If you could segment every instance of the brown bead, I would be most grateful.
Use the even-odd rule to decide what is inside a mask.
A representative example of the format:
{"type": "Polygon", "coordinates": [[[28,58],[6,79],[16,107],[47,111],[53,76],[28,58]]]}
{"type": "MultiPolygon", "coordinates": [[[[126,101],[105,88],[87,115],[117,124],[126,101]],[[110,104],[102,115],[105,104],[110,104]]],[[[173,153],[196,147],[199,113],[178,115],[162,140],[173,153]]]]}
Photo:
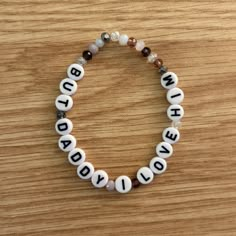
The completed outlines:
{"type": "Polygon", "coordinates": [[[139,183],[138,179],[134,178],[133,180],[132,178],[132,187],[136,188],[140,186],[140,181],[139,183]]]}
{"type": "Polygon", "coordinates": [[[156,59],[154,63],[155,66],[159,68],[161,68],[161,67],[163,64],[163,60],[159,58],[160,59],[156,59]]]}
{"type": "Polygon", "coordinates": [[[132,37],[128,39],[127,45],[130,47],[135,47],[135,46],[137,42],[137,40],[133,37],[132,37]]]}

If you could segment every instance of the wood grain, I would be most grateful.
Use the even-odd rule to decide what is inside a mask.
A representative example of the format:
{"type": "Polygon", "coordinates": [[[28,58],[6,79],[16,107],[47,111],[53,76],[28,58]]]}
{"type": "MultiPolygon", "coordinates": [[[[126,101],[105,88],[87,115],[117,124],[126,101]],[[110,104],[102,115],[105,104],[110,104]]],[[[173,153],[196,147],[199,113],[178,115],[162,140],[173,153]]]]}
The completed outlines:
{"type": "MultiPolygon", "coordinates": [[[[98,1],[0,0],[0,71],[1,75],[0,112],[0,230],[0,235],[33,235],[67,235],[143,235],[148,236],[161,235],[232,236],[236,235],[236,124],[236,1],[173,1],[98,1]],[[101,32],[117,30],[145,41],[180,78],[180,86],[185,92],[186,97],[184,102],[185,114],[181,131],[181,140],[174,148],[174,154],[168,161],[168,171],[153,181],[149,186],[142,186],[126,195],[122,195],[94,189],[89,182],[82,181],[77,177],[75,168],[69,165],[65,154],[58,150],[57,143],[58,137],[54,130],[55,118],[54,100],[59,93],[58,84],[65,76],[66,69],[101,32]]],[[[78,145],[86,150],[88,160],[94,163],[97,169],[104,168],[113,179],[124,173],[133,178],[138,168],[147,164],[155,154],[155,145],[160,142],[162,129],[170,124],[166,116],[167,103],[165,99],[165,91],[161,88],[158,73],[134,50],[114,44],[108,44],[86,67],[86,76],[79,84],[79,91],[74,97],[74,108],[67,116],[73,120],[74,126],[73,134],[77,137],[78,145]]]]}

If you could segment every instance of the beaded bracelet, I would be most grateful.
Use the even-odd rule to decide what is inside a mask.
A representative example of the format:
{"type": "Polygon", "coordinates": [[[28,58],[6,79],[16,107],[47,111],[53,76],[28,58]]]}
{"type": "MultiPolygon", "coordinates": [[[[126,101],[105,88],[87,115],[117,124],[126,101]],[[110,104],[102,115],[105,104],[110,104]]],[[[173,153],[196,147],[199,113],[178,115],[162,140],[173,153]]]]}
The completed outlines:
{"type": "Polygon", "coordinates": [[[57,121],[55,125],[55,129],[60,136],[58,143],[59,148],[65,152],[69,152],[68,159],[71,164],[77,167],[77,174],[82,179],[91,179],[92,184],[97,188],[101,188],[105,187],[109,191],[116,190],[121,193],[127,193],[133,188],[137,187],[141,184],[147,184],[151,182],[155,175],[162,174],[167,168],[167,164],[165,159],[169,158],[173,152],[172,144],[176,143],[180,137],[179,129],[181,124],[180,119],[184,116],[184,111],[181,105],[178,105],[184,100],[184,94],[182,90],[176,87],[178,82],[178,78],[176,74],[172,72],[168,72],[168,68],[163,65],[163,61],[157,57],[157,54],[152,52],[150,48],[145,46],[144,40],[137,40],[133,37],[129,37],[125,34],[120,35],[119,32],[108,33],[104,32],[96,41],[88,46],[88,50],[85,50],[76,63],[70,65],[67,70],[67,77],[61,81],[59,86],[61,94],[56,99],[55,103],[57,110],[57,121]],[[147,62],[155,65],[161,75],[161,84],[167,91],[167,101],[171,104],[167,110],[167,116],[172,122],[171,126],[165,129],[162,134],[163,142],[160,142],[156,147],[156,157],[152,158],[148,166],[143,167],[138,170],[135,178],[131,180],[128,176],[123,175],[118,177],[115,181],[109,179],[108,174],[103,170],[95,170],[93,165],[89,162],[85,161],[86,157],[85,152],[80,148],[76,148],[76,138],[70,134],[73,128],[73,124],[66,116],[66,111],[69,111],[73,105],[73,100],[71,96],[77,91],[77,81],[81,80],[84,76],[84,66],[104,45],[110,41],[117,42],[122,46],[128,45],[128,46],[141,52],[144,57],[147,57],[147,62]]]}

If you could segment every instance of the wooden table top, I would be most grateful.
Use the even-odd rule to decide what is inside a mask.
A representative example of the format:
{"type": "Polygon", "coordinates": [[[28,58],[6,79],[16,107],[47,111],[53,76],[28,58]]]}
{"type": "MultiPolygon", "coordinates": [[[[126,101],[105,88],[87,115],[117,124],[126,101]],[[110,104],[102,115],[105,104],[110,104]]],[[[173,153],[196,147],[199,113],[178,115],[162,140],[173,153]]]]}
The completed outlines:
{"type": "MultiPolygon", "coordinates": [[[[236,55],[236,1],[168,1],[98,1],[0,0],[0,70],[1,74],[0,113],[0,230],[0,235],[24,235],[97,236],[107,235],[182,236],[236,236],[236,55]],[[59,94],[59,82],[66,77],[66,68],[77,59],[90,42],[94,41],[104,31],[112,32],[117,30],[139,39],[143,39],[147,44],[179,78],[179,85],[185,93],[183,126],[180,130],[181,136],[179,143],[174,145],[174,154],[168,161],[168,169],[163,175],[156,177],[152,183],[147,186],[141,186],[128,194],[121,194],[94,189],[89,181],[83,181],[76,175],[76,168],[68,163],[66,153],[61,152],[57,147],[58,136],[55,131],[55,99],[59,94]]],[[[111,179],[124,174],[133,178],[140,167],[147,165],[155,155],[155,147],[161,140],[162,129],[171,124],[166,115],[168,104],[165,98],[166,91],[160,86],[160,77],[156,69],[146,63],[145,59],[134,50],[114,43],[109,43],[85,67],[86,75],[79,83],[79,89],[74,97],[74,107],[68,114],[74,125],[73,134],[77,138],[78,146],[86,151],[88,161],[94,163],[96,169],[103,169],[107,171],[111,179]]]]}

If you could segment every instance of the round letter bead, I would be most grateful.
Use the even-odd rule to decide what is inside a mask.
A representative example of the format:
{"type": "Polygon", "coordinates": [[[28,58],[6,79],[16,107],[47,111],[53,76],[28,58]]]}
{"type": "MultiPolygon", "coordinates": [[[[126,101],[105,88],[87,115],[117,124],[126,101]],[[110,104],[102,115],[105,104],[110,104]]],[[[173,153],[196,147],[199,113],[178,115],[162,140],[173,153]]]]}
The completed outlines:
{"type": "Polygon", "coordinates": [[[115,187],[118,192],[122,193],[126,193],[130,191],[132,187],[132,183],[131,179],[127,176],[122,175],[124,176],[119,176],[115,181],[115,187]]]}
{"type": "Polygon", "coordinates": [[[76,64],[72,64],[68,67],[67,71],[68,77],[73,80],[77,80],[75,81],[82,79],[84,75],[84,70],[82,66],[83,65],[76,64]]]}
{"type": "Polygon", "coordinates": [[[156,147],[156,152],[159,157],[163,158],[167,158],[171,156],[173,152],[173,150],[172,145],[166,142],[163,142],[159,143],[156,147]]]}
{"type": "Polygon", "coordinates": [[[61,136],[58,142],[59,147],[62,151],[67,152],[68,152],[75,148],[76,144],[76,139],[74,138],[75,137],[69,134],[66,135],[62,136],[61,136]]]}
{"type": "Polygon", "coordinates": [[[176,105],[170,105],[168,109],[167,110],[167,116],[168,116],[170,120],[175,121],[177,121],[181,119],[184,115],[184,110],[182,106],[180,105],[174,104],[176,105]]]}
{"type": "Polygon", "coordinates": [[[179,129],[177,129],[173,127],[169,127],[165,129],[162,134],[163,140],[168,143],[173,144],[177,142],[178,142],[179,138],[180,138],[180,134],[178,130],[179,129]]]}
{"type": "Polygon", "coordinates": [[[152,170],[154,174],[163,174],[161,173],[165,172],[166,168],[167,168],[167,164],[165,160],[163,158],[157,157],[155,157],[150,161],[149,166],[151,170],[152,170]]]}
{"type": "Polygon", "coordinates": [[[122,34],[121,36],[120,34],[119,40],[119,44],[122,46],[128,45],[127,44],[129,38],[126,34],[122,34]]]}
{"type": "Polygon", "coordinates": [[[178,78],[176,74],[172,72],[166,72],[168,73],[164,73],[161,77],[161,83],[163,87],[167,89],[171,89],[175,87],[176,87],[176,86],[178,82],[178,78]]]}
{"type": "Polygon", "coordinates": [[[105,186],[106,186],[106,185],[108,182],[108,175],[105,171],[101,170],[97,170],[97,172],[96,170],[92,176],[92,179],[91,180],[93,185],[97,188],[101,188],[105,186]]]}
{"type": "Polygon", "coordinates": [[[137,40],[137,42],[135,46],[136,50],[138,51],[142,51],[144,49],[145,45],[144,41],[142,40],[137,40]]]}
{"type": "Polygon", "coordinates": [[[96,39],[96,42],[95,43],[97,47],[102,48],[103,47],[105,43],[104,42],[101,38],[96,39]]]}
{"type": "Polygon", "coordinates": [[[89,162],[83,162],[82,164],[77,167],[77,172],[78,176],[82,179],[87,179],[91,178],[94,172],[94,166],[89,162]]]}
{"type": "Polygon", "coordinates": [[[55,127],[57,133],[61,135],[65,135],[69,134],[72,130],[73,129],[73,125],[71,121],[72,120],[70,120],[67,118],[62,118],[64,119],[60,119],[56,122],[55,127]]]}
{"type": "Polygon", "coordinates": [[[59,87],[62,94],[69,95],[73,95],[77,90],[77,83],[73,80],[66,78],[67,79],[63,79],[60,83],[60,86],[59,87]]]}
{"type": "Polygon", "coordinates": [[[167,95],[167,99],[169,103],[174,104],[179,104],[183,101],[184,97],[184,95],[183,91],[179,88],[175,88],[168,90],[167,95]]]}
{"type": "Polygon", "coordinates": [[[71,109],[73,105],[73,100],[70,96],[62,94],[63,95],[59,95],[56,99],[55,104],[58,110],[63,111],[67,111],[71,109]]]}
{"type": "Polygon", "coordinates": [[[153,180],[154,176],[154,175],[150,168],[146,167],[143,167],[139,169],[137,173],[137,178],[139,182],[143,184],[147,184],[151,182],[153,180]]]}
{"type": "Polygon", "coordinates": [[[76,166],[80,165],[84,162],[86,158],[86,154],[85,153],[82,149],[78,148],[74,148],[76,149],[71,150],[68,155],[68,160],[71,164],[76,166]]]}

